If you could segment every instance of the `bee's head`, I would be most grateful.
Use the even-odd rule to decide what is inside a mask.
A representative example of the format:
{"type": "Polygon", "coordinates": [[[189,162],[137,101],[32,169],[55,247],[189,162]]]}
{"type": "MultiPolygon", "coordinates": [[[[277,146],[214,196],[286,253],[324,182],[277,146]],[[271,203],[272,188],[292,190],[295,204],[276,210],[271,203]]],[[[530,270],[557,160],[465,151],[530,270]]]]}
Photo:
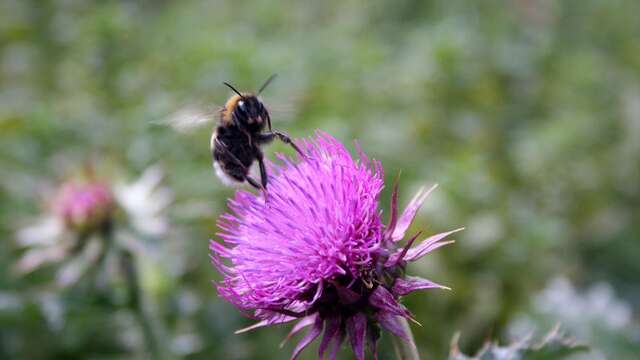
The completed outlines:
{"type": "Polygon", "coordinates": [[[225,107],[225,113],[223,113],[223,119],[232,120],[239,126],[249,131],[261,131],[267,124],[271,130],[269,113],[263,103],[258,97],[263,90],[269,85],[276,75],[274,74],[264,83],[256,93],[241,93],[228,83],[224,81],[224,84],[236,93],[227,103],[225,107]]]}
{"type": "Polygon", "coordinates": [[[233,117],[239,126],[246,128],[248,130],[253,130],[255,131],[263,129],[268,120],[269,115],[263,103],[253,94],[243,94],[243,96],[237,101],[233,110],[233,117]]]}

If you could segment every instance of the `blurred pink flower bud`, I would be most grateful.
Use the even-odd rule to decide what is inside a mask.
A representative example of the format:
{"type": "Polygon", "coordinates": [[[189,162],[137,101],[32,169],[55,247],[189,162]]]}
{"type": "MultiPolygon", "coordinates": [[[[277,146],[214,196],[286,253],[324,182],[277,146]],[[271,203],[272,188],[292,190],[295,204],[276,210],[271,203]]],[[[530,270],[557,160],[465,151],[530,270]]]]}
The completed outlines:
{"type": "Polygon", "coordinates": [[[71,230],[85,233],[93,231],[102,227],[109,223],[113,212],[115,208],[114,198],[110,189],[106,184],[96,181],[84,181],[72,180],[63,184],[54,198],[51,205],[54,214],[71,230]]]}

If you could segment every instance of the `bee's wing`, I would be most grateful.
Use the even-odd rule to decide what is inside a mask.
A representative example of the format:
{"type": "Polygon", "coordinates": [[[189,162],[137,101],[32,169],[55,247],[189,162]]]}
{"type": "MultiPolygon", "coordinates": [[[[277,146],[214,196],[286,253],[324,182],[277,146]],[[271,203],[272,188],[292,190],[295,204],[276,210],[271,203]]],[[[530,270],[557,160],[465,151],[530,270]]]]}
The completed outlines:
{"type": "Polygon", "coordinates": [[[187,132],[213,122],[216,118],[220,110],[220,107],[214,106],[202,107],[204,106],[184,106],[178,110],[158,120],[150,122],[155,125],[168,126],[180,132],[187,132]]]}
{"type": "Polygon", "coordinates": [[[289,121],[296,116],[296,108],[292,105],[279,103],[275,104],[272,104],[265,105],[270,114],[272,119],[276,119],[276,121],[280,120],[285,121],[289,121]]]}
{"type": "Polygon", "coordinates": [[[300,96],[287,96],[286,98],[273,96],[265,96],[261,96],[267,109],[271,115],[272,120],[278,121],[279,120],[287,122],[293,120],[299,110],[300,106],[304,99],[300,96]]]}

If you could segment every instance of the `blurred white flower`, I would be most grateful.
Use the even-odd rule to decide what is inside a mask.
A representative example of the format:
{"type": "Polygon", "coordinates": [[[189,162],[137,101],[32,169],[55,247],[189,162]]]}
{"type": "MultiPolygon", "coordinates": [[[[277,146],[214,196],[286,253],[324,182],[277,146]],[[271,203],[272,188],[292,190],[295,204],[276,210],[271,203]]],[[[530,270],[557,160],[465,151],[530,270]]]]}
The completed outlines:
{"type": "Polygon", "coordinates": [[[159,165],[155,165],[146,169],[137,181],[130,183],[120,183],[115,185],[114,192],[118,205],[126,212],[129,223],[135,228],[135,230],[143,235],[152,236],[158,236],[164,234],[168,229],[168,224],[163,212],[173,200],[173,195],[172,191],[165,187],[160,186],[164,176],[163,171],[159,165]]]}
{"type": "Polygon", "coordinates": [[[559,324],[576,338],[590,345],[592,349],[589,359],[623,358],[629,350],[626,346],[636,342],[640,333],[640,329],[633,319],[633,311],[629,304],[616,297],[612,287],[606,283],[595,284],[583,291],[577,290],[566,277],[556,277],[550,281],[546,288],[536,295],[533,299],[530,310],[518,316],[511,324],[509,329],[511,334],[516,338],[530,333],[553,324],[559,324]]]}
{"type": "Polygon", "coordinates": [[[583,293],[579,293],[565,277],[559,277],[552,280],[543,291],[534,298],[533,306],[540,313],[561,319],[567,326],[579,328],[586,323],[592,323],[605,328],[610,331],[618,331],[630,324],[632,317],[631,307],[615,297],[612,287],[605,283],[594,284],[583,293]]]}
{"type": "Polygon", "coordinates": [[[111,247],[115,244],[137,252],[145,248],[142,240],[157,238],[168,231],[168,223],[163,213],[173,198],[171,191],[161,185],[163,173],[159,166],[155,165],[145,170],[139,179],[131,183],[117,182],[110,182],[103,179],[98,180],[90,173],[78,178],[71,179],[60,185],[58,191],[49,197],[45,214],[33,224],[17,231],[16,240],[18,245],[26,249],[17,263],[16,270],[21,274],[29,273],[46,265],[60,263],[56,273],[57,284],[64,287],[74,284],[89,268],[100,265],[111,247]]]}

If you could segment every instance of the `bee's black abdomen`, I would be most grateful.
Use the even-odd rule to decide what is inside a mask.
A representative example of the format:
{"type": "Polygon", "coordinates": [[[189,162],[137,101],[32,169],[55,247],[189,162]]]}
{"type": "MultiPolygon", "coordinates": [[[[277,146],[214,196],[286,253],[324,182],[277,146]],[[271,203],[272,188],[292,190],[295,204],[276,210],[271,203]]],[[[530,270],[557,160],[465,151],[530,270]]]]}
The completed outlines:
{"type": "Polygon", "coordinates": [[[214,143],[213,154],[214,159],[224,173],[236,181],[241,182],[245,180],[251,166],[256,158],[256,154],[257,148],[254,147],[246,133],[233,126],[221,126],[217,128],[216,139],[214,143]]]}

